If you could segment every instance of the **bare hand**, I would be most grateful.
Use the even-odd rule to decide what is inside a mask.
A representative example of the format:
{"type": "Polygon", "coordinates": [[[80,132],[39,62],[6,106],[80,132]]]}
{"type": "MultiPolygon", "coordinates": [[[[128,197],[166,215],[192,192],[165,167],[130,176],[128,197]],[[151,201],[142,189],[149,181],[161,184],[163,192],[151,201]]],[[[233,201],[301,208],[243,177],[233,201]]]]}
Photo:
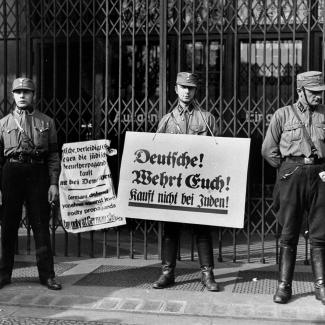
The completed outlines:
{"type": "Polygon", "coordinates": [[[325,172],[324,171],[320,173],[319,174],[319,175],[322,181],[325,182],[325,172]]]}
{"type": "Polygon", "coordinates": [[[59,190],[57,185],[51,185],[48,191],[48,199],[49,203],[54,205],[55,203],[55,201],[57,201],[59,197],[59,190]]]}

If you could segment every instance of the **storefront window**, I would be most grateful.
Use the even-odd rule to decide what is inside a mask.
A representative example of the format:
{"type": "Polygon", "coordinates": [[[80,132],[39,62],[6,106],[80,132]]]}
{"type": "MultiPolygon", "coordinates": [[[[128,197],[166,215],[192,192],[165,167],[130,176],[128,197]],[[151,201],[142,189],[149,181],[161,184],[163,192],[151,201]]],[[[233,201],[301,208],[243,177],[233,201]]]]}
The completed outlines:
{"type": "Polygon", "coordinates": [[[220,66],[221,50],[221,46],[218,41],[213,41],[209,42],[208,56],[206,56],[206,41],[200,41],[195,43],[194,47],[191,42],[184,42],[184,70],[192,72],[192,65],[193,49],[194,51],[194,71],[199,77],[199,84],[197,96],[198,100],[202,101],[206,95],[206,85],[207,83],[209,98],[209,106],[213,106],[218,99],[220,95],[219,86],[220,88],[220,66]],[[206,65],[208,65],[208,75],[206,72],[206,65]]]}

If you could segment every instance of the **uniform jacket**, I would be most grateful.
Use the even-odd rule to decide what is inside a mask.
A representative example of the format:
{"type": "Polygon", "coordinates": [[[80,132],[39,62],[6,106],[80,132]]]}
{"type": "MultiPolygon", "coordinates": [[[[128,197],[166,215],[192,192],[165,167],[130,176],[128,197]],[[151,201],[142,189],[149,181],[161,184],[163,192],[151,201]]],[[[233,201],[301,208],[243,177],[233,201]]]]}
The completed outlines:
{"type": "Polygon", "coordinates": [[[214,116],[210,113],[200,108],[195,105],[190,105],[189,111],[185,111],[179,104],[172,112],[165,115],[161,120],[159,124],[157,132],[160,133],[183,134],[200,135],[206,136],[211,134],[209,128],[213,132],[213,136],[217,136],[219,133],[214,116]],[[209,127],[208,129],[207,124],[209,127]]]}
{"type": "MultiPolygon", "coordinates": [[[[291,106],[286,106],[279,109],[274,113],[267,131],[265,139],[262,146],[262,155],[272,166],[277,168],[280,167],[283,158],[290,156],[299,156],[310,157],[312,153],[311,151],[311,147],[303,132],[303,129],[293,111],[291,106]]],[[[304,123],[317,151],[320,158],[325,158],[325,105],[319,105],[315,106],[313,111],[296,103],[294,107],[303,123],[304,123]]]]}
{"type": "Polygon", "coordinates": [[[16,156],[22,152],[26,155],[36,156],[40,158],[45,159],[48,167],[50,178],[50,183],[56,185],[58,184],[60,168],[60,160],[58,150],[57,137],[55,125],[53,119],[37,110],[34,110],[29,116],[29,127],[25,128],[22,124],[23,112],[16,108],[13,113],[9,114],[0,120],[0,178],[1,180],[3,166],[7,157],[16,156]],[[23,137],[15,120],[13,114],[26,133],[32,140],[36,148],[33,148],[33,145],[29,143],[29,147],[23,151],[22,147],[23,137]]]}

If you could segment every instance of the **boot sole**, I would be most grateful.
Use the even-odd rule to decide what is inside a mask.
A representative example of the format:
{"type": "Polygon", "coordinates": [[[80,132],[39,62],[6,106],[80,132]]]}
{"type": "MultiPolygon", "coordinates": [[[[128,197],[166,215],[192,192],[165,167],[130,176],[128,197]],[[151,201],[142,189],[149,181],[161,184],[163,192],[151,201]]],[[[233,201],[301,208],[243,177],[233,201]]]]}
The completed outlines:
{"type": "Polygon", "coordinates": [[[285,304],[288,303],[291,298],[291,297],[287,300],[277,300],[273,299],[273,302],[281,304],[285,304]]]}
{"type": "Polygon", "coordinates": [[[207,291],[214,292],[218,292],[221,290],[217,289],[207,289],[207,291]]]}

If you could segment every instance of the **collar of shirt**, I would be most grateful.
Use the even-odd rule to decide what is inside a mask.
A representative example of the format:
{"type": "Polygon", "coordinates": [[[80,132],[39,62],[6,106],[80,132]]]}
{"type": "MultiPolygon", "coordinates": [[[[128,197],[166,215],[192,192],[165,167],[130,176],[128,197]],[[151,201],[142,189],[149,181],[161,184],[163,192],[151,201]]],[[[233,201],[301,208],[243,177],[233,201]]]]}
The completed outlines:
{"type": "Polygon", "coordinates": [[[183,108],[179,103],[177,107],[177,108],[179,112],[180,116],[184,113],[188,112],[189,115],[192,115],[193,113],[193,109],[194,107],[192,103],[186,108],[183,108]]]}
{"type": "Polygon", "coordinates": [[[36,110],[32,107],[28,107],[30,108],[25,110],[19,109],[17,106],[15,109],[15,111],[18,115],[22,115],[24,111],[26,111],[29,115],[33,115],[35,111],[36,110]]]}
{"type": "Polygon", "coordinates": [[[317,106],[310,106],[308,105],[304,106],[299,100],[297,103],[297,106],[300,111],[301,112],[303,113],[304,112],[308,109],[310,109],[311,112],[314,112],[316,107],[317,106]]]}

